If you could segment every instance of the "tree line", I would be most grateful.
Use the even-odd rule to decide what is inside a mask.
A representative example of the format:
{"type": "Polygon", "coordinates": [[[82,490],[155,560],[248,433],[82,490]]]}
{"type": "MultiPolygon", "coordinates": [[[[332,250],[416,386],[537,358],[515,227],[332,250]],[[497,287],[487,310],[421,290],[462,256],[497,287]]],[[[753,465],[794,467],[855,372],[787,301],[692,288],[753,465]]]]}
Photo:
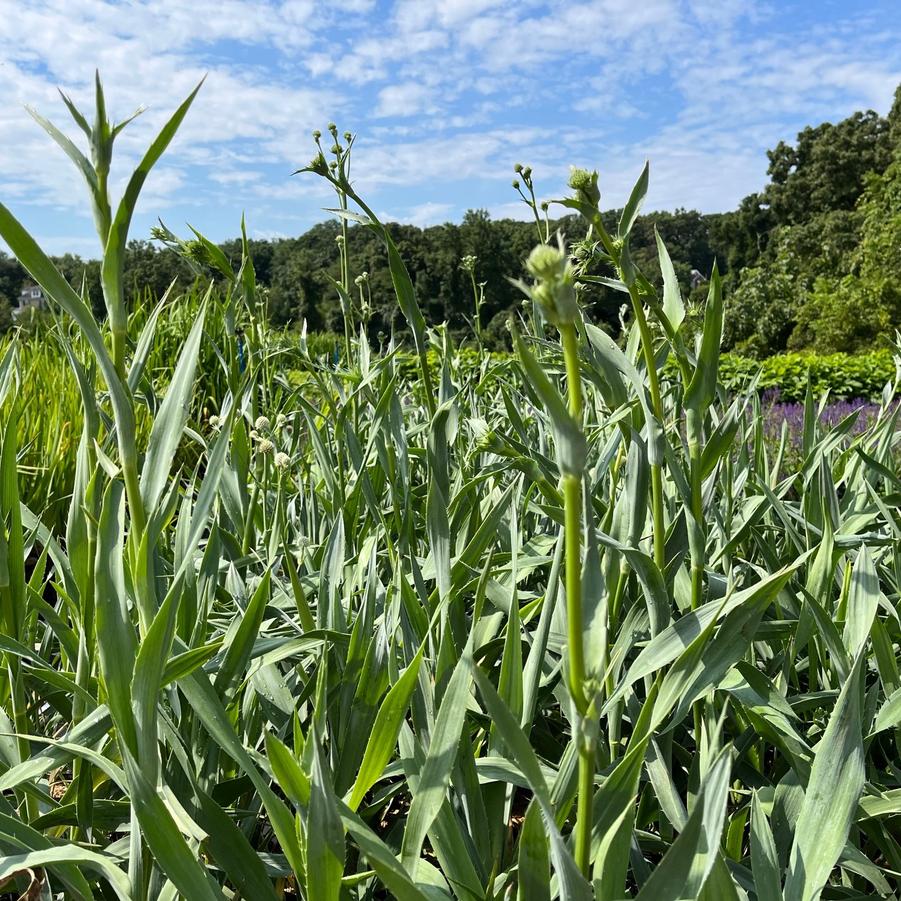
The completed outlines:
{"type": "MultiPolygon", "coordinates": [[[[701,282],[717,259],[729,297],[725,335],[726,347],[760,357],[786,350],[810,349],[823,352],[869,348],[890,339],[901,324],[901,115],[901,85],[885,118],[872,111],[857,112],[842,121],[805,128],[793,143],[781,142],[769,152],[768,183],[729,213],[705,214],[685,209],[641,215],[630,238],[633,259],[651,280],[659,278],[654,229],[666,242],[685,295],[699,304],[707,290],[701,282]]],[[[388,228],[409,270],[427,320],[446,323],[460,337],[471,331],[475,307],[474,290],[483,292],[480,319],[486,341],[498,347],[506,341],[505,320],[523,296],[509,280],[524,277],[522,264],[538,237],[535,222],[491,218],[485,210],[469,210],[460,222],[422,228],[393,222],[388,228]]],[[[337,330],[343,317],[334,281],[340,277],[338,240],[342,230],[336,220],[319,223],[297,238],[250,241],[257,282],[265,288],[271,323],[290,327],[305,320],[310,331],[337,330]]],[[[381,241],[370,229],[354,224],[347,231],[347,248],[358,302],[373,338],[403,327],[381,241]]],[[[133,241],[128,248],[124,278],[137,299],[161,295],[175,278],[180,286],[190,285],[199,275],[185,258],[150,241],[133,241]]],[[[63,274],[79,289],[84,286],[95,308],[102,309],[99,262],[68,254],[54,259],[63,274]]],[[[615,333],[620,325],[622,294],[592,284],[586,298],[589,315],[615,333]]],[[[6,326],[26,275],[15,261],[0,253],[0,327],[6,326]]],[[[574,238],[583,230],[573,217],[564,217],[549,224],[574,238]]],[[[240,260],[240,240],[220,244],[227,256],[240,260]]],[[[618,211],[609,211],[612,226],[618,211]]]]}

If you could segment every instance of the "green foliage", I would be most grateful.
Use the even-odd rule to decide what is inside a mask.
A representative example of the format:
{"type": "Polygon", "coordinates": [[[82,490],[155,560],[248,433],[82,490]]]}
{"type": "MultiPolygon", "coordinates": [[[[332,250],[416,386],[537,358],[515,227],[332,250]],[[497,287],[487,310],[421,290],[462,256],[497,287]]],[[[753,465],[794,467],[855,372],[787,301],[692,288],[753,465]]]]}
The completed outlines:
{"type": "Polygon", "coordinates": [[[816,397],[828,392],[834,398],[852,398],[877,399],[881,397],[885,385],[893,382],[896,376],[895,358],[889,349],[867,353],[855,354],[838,353],[823,355],[793,353],[773,356],[760,361],[734,354],[724,354],[721,359],[720,375],[724,388],[733,393],[739,392],[748,386],[754,376],[759,375],[756,385],[760,391],[777,390],[782,399],[788,401],[802,401],[807,391],[808,381],[816,397]]]}
{"type": "Polygon", "coordinates": [[[761,194],[747,198],[727,229],[731,263],[736,271],[726,332],[727,346],[761,356],[785,349],[809,349],[824,353],[868,349],[891,341],[901,322],[901,298],[897,286],[901,229],[901,143],[901,86],[893,109],[885,119],[872,112],[855,114],[836,125],[826,124],[800,132],[795,147],[782,143],[769,154],[771,182],[761,194]]]}
{"type": "Polygon", "coordinates": [[[837,210],[853,210],[862,193],[869,173],[882,172],[891,161],[893,151],[890,132],[891,121],[871,111],[857,112],[837,124],[825,123],[815,127],[807,127],[800,132],[794,145],[781,142],[768,153],[771,182],[766,191],[766,198],[779,224],[804,224],[817,216],[837,210]]]}
{"type": "Polygon", "coordinates": [[[799,312],[798,341],[823,351],[866,348],[892,337],[901,323],[901,288],[897,274],[901,269],[901,146],[894,161],[881,175],[871,178],[859,204],[858,211],[861,221],[859,244],[845,253],[846,269],[841,276],[822,275],[816,282],[807,302],[799,312]]]}
{"type": "MultiPolygon", "coordinates": [[[[571,207],[578,253],[568,260],[540,243],[525,292],[555,319],[558,337],[524,314],[515,332],[516,356],[491,357],[480,344],[458,348],[448,328],[427,329],[400,241],[374,218],[347,178],[353,136],[331,126],[333,170],[321,146],[308,170],[330,181],[343,214],[364,218],[390,260],[396,304],[422,344],[410,367],[390,341],[375,355],[364,332],[365,306],[352,304],[347,228],[335,282],[343,334],[318,340],[270,329],[247,238],[231,257],[202,237],[166,238],[184,262],[215,267],[217,284],[134,309],[123,332],[99,320],[7,209],[0,205],[0,232],[51,296],[59,319],[43,337],[12,338],[0,358],[0,838],[0,889],[15,896],[52,898],[428,899],[582,901],[896,896],[901,890],[899,645],[898,425],[897,376],[862,430],[822,422],[806,374],[814,357],[785,358],[774,376],[806,387],[799,457],[765,439],[758,394],[737,388],[759,364],[720,356],[725,301],[715,266],[702,315],[688,315],[670,254],[654,235],[662,290],[637,267],[632,240],[649,175],[645,168],[618,223],[598,211],[594,174],[580,173],[571,207]],[[632,304],[621,346],[580,313],[591,277],[632,304]],[[50,407],[35,448],[53,481],[30,495],[18,437],[50,407]],[[78,406],[77,447],[45,447],[71,411],[78,406]],[[71,373],[65,389],[50,381],[64,356],[71,373]]],[[[83,162],[102,231],[108,154],[83,162]]],[[[83,126],[102,151],[112,146],[98,81],[96,129],[83,126]]],[[[846,360],[823,359],[821,376],[857,389],[846,360]]]]}

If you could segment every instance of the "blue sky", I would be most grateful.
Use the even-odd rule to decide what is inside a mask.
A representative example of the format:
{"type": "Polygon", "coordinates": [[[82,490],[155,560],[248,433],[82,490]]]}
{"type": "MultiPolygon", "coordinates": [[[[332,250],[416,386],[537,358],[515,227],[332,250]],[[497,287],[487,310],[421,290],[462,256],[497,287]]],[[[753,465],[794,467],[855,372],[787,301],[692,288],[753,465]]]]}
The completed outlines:
{"type": "Polygon", "coordinates": [[[525,215],[510,185],[513,163],[531,164],[541,196],[561,196],[570,163],[599,169],[605,204],[619,206],[646,158],[652,162],[648,209],[727,210],[766,181],[766,150],[808,124],[840,119],[859,107],[886,113],[901,75],[901,14],[897,0],[881,2],[738,2],[734,0],[583,0],[576,2],[473,0],[193,0],[24,0],[0,0],[0,196],[51,252],[99,253],[83,185],[72,166],[23,110],[28,103],[79,138],[55,90],[59,86],[88,108],[94,67],[100,67],[113,115],[121,119],[143,104],[149,109],[120,136],[112,183],[121,186],[147,140],[205,72],[208,78],[176,141],[148,180],[131,235],[146,238],[157,217],[181,234],[189,222],[215,240],[236,236],[243,211],[254,237],[295,236],[323,218],[332,201],[314,175],[290,176],[312,156],[311,131],[333,121],[358,135],[355,168],[358,190],[383,217],[423,225],[459,220],[468,208],[485,207],[496,217],[525,215]]]}

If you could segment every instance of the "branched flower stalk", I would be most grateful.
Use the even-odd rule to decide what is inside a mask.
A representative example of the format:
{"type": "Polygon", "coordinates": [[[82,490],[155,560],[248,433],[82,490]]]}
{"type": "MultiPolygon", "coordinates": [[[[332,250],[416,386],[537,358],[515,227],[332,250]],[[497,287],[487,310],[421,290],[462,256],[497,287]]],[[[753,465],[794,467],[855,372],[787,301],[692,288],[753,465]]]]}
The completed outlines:
{"type": "Polygon", "coordinates": [[[518,177],[512,180],[512,187],[519,194],[521,199],[530,209],[534,217],[539,242],[547,244],[550,240],[550,227],[547,218],[548,205],[545,201],[540,204],[540,208],[545,215],[545,220],[543,224],[539,212],[539,204],[535,193],[531,167],[517,163],[514,167],[514,171],[518,177]],[[522,191],[525,184],[526,192],[522,191]]]}
{"type": "MultiPolygon", "coordinates": [[[[382,238],[388,252],[392,280],[400,307],[411,328],[418,357],[427,406],[430,416],[434,416],[436,409],[435,392],[428,364],[427,351],[426,324],[416,299],[413,284],[390,235],[373,211],[359,196],[350,182],[349,167],[355,136],[348,132],[343,146],[336,143],[333,149],[336,158],[329,163],[319,145],[318,133],[314,133],[318,151],[310,163],[293,174],[310,172],[326,179],[336,190],[343,199],[341,209],[334,211],[346,222],[349,218],[371,227],[382,238]],[[349,197],[363,212],[363,216],[349,211],[345,203],[349,197]]],[[[346,259],[342,258],[342,266],[346,266],[346,259]]]]}
{"type": "Polygon", "coordinates": [[[473,326],[480,355],[484,352],[483,330],[481,314],[482,308],[485,302],[485,283],[476,283],[476,271],[478,259],[475,255],[469,254],[462,258],[460,268],[469,275],[473,297],[473,326]]]}

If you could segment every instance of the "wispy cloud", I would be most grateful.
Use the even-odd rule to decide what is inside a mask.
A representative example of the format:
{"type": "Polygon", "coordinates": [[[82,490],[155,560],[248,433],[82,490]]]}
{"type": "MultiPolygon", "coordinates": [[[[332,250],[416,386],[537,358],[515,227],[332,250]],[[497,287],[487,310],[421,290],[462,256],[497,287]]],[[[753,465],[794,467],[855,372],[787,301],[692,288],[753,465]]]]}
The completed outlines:
{"type": "Polygon", "coordinates": [[[321,220],[329,195],[312,177],[289,177],[311,155],[310,131],[332,120],[359,133],[357,179],[377,207],[421,223],[461,217],[466,208],[515,209],[509,186],[514,161],[531,162],[545,197],[562,191],[569,162],[599,167],[610,204],[621,202],[646,157],[653,163],[649,207],[730,208],[765,181],[766,149],[805,125],[870,106],[885,113],[901,76],[901,27],[894,1],[755,4],[693,0],[519,0],[226,0],[130,0],[31,0],[0,19],[0,195],[54,251],[84,245],[92,230],[80,185],[63,153],[57,151],[22,109],[27,102],[63,125],[68,117],[55,89],[60,84],[82,105],[90,106],[95,66],[104,74],[111,108],[121,118],[143,103],[149,109],[121,135],[116,184],[122,184],[142,148],[177,104],[206,73],[206,83],[160,170],[151,175],[135,221],[135,235],[146,236],[158,213],[174,224],[188,219],[216,239],[235,234],[242,211],[255,229],[283,234],[321,220]]]}

